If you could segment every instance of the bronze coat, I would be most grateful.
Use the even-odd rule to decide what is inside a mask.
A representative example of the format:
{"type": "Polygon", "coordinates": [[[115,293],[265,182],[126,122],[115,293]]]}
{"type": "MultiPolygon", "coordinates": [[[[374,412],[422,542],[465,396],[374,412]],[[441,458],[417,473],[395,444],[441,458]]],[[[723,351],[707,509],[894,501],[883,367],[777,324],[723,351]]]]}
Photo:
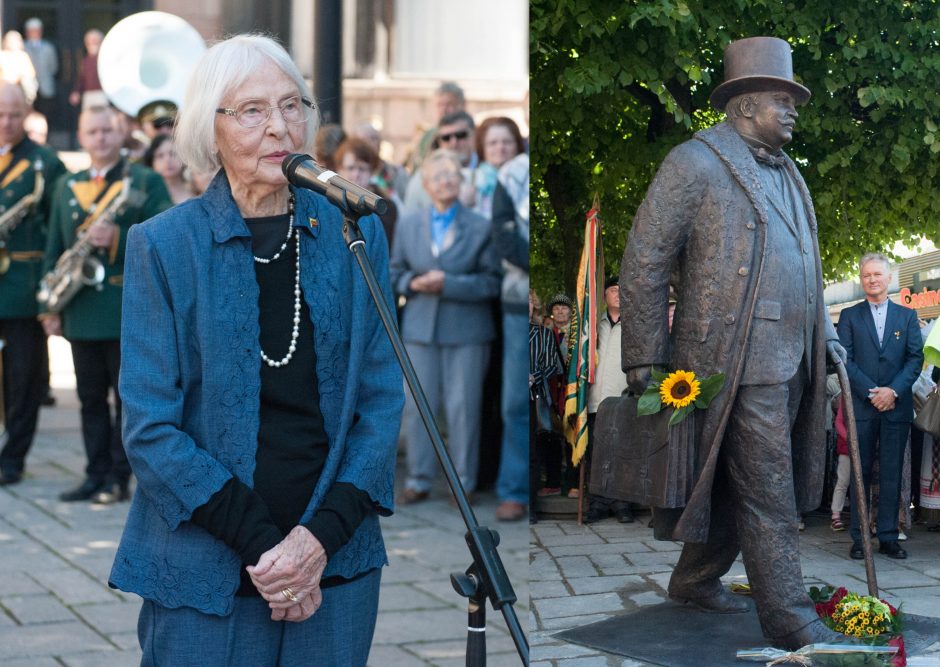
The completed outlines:
{"type": "MultiPolygon", "coordinates": [[[[672,532],[673,539],[703,543],[708,537],[712,486],[722,440],[743,370],[766,249],[768,212],[755,161],[742,139],[728,122],[700,132],[667,155],[635,217],[621,266],[622,360],[624,370],[649,365],[688,370],[706,376],[721,372],[726,375],[725,386],[697,422],[693,491],[672,532]],[[668,287],[673,282],[678,301],[671,338],[667,326],[668,287]]],[[[825,366],[828,317],[824,311],[816,219],[807,187],[792,161],[786,157],[786,168],[798,185],[810,224],[816,270],[816,320],[812,340],[812,369],[792,434],[796,509],[802,512],[818,507],[822,494],[825,441],[825,366]]],[[[763,347],[772,346],[774,341],[756,341],[763,347]]]]}

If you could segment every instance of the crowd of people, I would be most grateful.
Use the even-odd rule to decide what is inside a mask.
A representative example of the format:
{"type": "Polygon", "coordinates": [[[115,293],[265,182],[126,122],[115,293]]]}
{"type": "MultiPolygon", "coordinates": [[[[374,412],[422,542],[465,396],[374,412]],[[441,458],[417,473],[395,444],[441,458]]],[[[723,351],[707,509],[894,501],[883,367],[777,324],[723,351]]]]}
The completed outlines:
{"type": "MultiPolygon", "coordinates": [[[[482,456],[499,456],[497,520],[520,521],[528,510],[528,432],[523,426],[523,299],[528,286],[528,158],[518,125],[508,117],[486,118],[478,129],[458,84],[446,82],[435,92],[441,117],[410,155],[407,168],[381,159],[381,136],[371,125],[318,127],[316,104],[285,49],[264,36],[242,35],[219,42],[198,63],[181,111],[156,100],[134,119],[99,101],[92,76],[77,83],[72,100],[81,105],[77,139],[91,167],[71,174],[53,150],[27,135],[27,119],[43,91],[22,81],[0,83],[0,181],[6,209],[20,201],[21,216],[0,229],[0,336],[3,346],[5,436],[0,453],[0,486],[23,483],[48,377],[47,336],[64,336],[71,346],[86,457],[83,481],[59,495],[61,502],[132,503],[109,583],[145,597],[139,638],[145,653],[173,663],[197,624],[201,643],[239,632],[246,645],[228,648],[221,661],[243,651],[278,652],[313,641],[338,664],[364,664],[374,625],[381,565],[386,561],[377,518],[392,512],[397,441],[404,441],[408,472],[398,504],[418,503],[430,497],[438,465],[381,324],[343,240],[340,212],[319,195],[289,186],[280,166],[287,153],[307,152],[351,182],[387,198],[389,212],[360,222],[368,251],[389,304],[397,304],[403,338],[433,409],[445,417],[447,446],[472,502],[482,456]],[[481,447],[486,398],[495,397],[503,440],[481,447]],[[349,607],[360,610],[357,633],[337,632],[349,607]],[[277,620],[305,623],[307,631],[289,640],[277,620]],[[483,387],[492,361],[502,376],[493,387],[483,387]],[[168,573],[192,572],[191,586],[168,573]],[[490,360],[497,340],[503,358],[490,360]]],[[[100,34],[88,34],[90,63],[100,34]]]]}
{"type": "MultiPolygon", "coordinates": [[[[862,559],[861,532],[864,524],[878,540],[881,554],[904,560],[907,551],[900,545],[916,523],[931,531],[940,531],[940,440],[911,423],[940,379],[940,369],[923,363],[923,346],[936,321],[918,320],[915,312],[887,298],[893,270],[886,255],[871,252],[859,261],[859,281],[866,298],[841,312],[836,330],[848,354],[847,362],[869,519],[862,522],[852,501],[850,460],[844,395],[835,372],[827,377],[827,441],[824,503],[818,509],[829,513],[832,532],[848,531],[852,539],[851,558],[862,559]],[[908,346],[888,346],[885,336],[912,341],[908,346]]],[[[567,367],[574,341],[569,334],[575,304],[564,294],[555,295],[544,310],[536,293],[530,291],[530,436],[533,447],[532,508],[536,508],[537,498],[562,494],[574,499],[587,490],[578,484],[581,464],[589,470],[596,414],[603,399],[619,396],[628,390],[622,366],[620,324],[622,314],[618,276],[612,276],[604,283],[604,312],[597,325],[597,363],[594,383],[588,387],[589,453],[578,467],[571,465],[571,449],[562,428],[567,367]]],[[[636,507],[625,501],[588,494],[584,523],[598,522],[611,516],[624,523],[634,522],[636,507]]],[[[677,301],[670,297],[669,328],[677,301]]],[[[537,522],[537,511],[533,509],[529,521],[537,522]]]]}
{"type": "MultiPolygon", "coordinates": [[[[528,432],[523,426],[521,335],[528,263],[528,156],[519,126],[507,116],[487,117],[477,126],[459,84],[444,81],[434,93],[435,123],[417,138],[403,166],[382,159],[382,137],[371,124],[319,126],[312,141],[317,160],[346,179],[387,199],[388,211],[380,216],[404,340],[433,408],[445,418],[448,447],[472,500],[481,458],[499,455],[497,490],[501,501],[496,515],[502,520],[521,520],[528,509],[527,456],[528,432]],[[485,397],[496,397],[495,415],[502,441],[480,447],[485,397]],[[484,387],[490,364],[500,376],[497,386],[484,387]],[[491,360],[490,349],[502,351],[502,358],[491,360]]],[[[49,392],[46,335],[65,335],[72,347],[88,462],[83,484],[60,495],[63,501],[117,502],[131,497],[131,472],[121,440],[122,397],[119,391],[121,304],[126,236],[129,227],[202,194],[218,171],[182,160],[173,106],[157,100],[133,118],[106,104],[95,69],[102,33],[93,29],[85,35],[87,53],[69,100],[80,108],[78,140],[92,167],[78,174],[67,174],[54,152],[42,147],[49,128],[36,108],[40,65],[16,47],[18,32],[7,33],[10,46],[0,54],[0,68],[6,81],[3,147],[15,154],[14,166],[33,155],[44,156],[45,192],[29,219],[0,241],[13,252],[13,270],[3,281],[17,286],[19,306],[0,310],[6,363],[7,440],[0,461],[0,484],[20,482],[41,403],[55,401],[49,392]],[[79,290],[70,303],[52,311],[34,298],[39,279],[53,270],[59,257],[77,241],[84,232],[105,272],[96,286],[79,290]],[[100,216],[119,195],[126,177],[135,196],[114,215],[100,216]],[[25,355],[15,329],[21,325],[28,331],[25,355]],[[28,149],[20,145],[29,134],[28,149]]],[[[398,502],[408,504],[428,499],[438,464],[410,395],[401,434],[410,474],[398,502]]],[[[41,39],[41,24],[26,22],[30,39],[41,39]]],[[[15,184],[22,185],[33,181],[17,172],[15,184]]],[[[52,61],[43,66],[54,74],[52,61]]]]}

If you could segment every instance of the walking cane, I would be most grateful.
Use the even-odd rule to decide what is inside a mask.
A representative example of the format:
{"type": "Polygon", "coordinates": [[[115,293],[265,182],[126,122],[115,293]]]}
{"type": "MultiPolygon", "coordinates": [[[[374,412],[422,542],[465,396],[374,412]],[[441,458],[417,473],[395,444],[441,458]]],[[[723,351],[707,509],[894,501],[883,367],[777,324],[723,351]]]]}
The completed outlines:
{"type": "Polygon", "coordinates": [[[852,396],[850,384],[845,366],[837,354],[832,354],[842,393],[848,439],[848,446],[851,465],[853,488],[857,514],[859,518],[861,537],[869,595],[878,598],[878,589],[874,565],[867,507],[867,500],[865,494],[852,396]]]}

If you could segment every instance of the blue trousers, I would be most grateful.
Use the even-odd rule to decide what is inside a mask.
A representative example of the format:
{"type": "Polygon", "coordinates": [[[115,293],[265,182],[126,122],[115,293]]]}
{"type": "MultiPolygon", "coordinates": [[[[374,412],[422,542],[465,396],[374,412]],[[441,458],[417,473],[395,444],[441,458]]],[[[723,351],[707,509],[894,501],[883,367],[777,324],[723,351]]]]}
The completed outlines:
{"type": "Polygon", "coordinates": [[[381,569],[376,569],[358,580],[324,589],[322,605],[312,617],[301,623],[271,621],[268,603],[261,598],[236,597],[233,613],[226,617],[207,614],[188,607],[169,609],[148,600],[144,601],[138,621],[138,635],[143,654],[141,667],[362,667],[366,665],[377,617],[381,569]]]}
{"type": "Polygon", "coordinates": [[[503,357],[502,400],[503,437],[499,470],[496,487],[500,500],[528,503],[528,469],[529,465],[528,400],[527,382],[528,372],[528,317],[526,313],[503,313],[503,357]]]}
{"type": "MultiPolygon", "coordinates": [[[[879,486],[877,516],[877,536],[880,543],[889,542],[898,540],[901,477],[905,449],[911,422],[894,422],[880,416],[874,419],[856,420],[859,448],[866,498],[869,497],[876,442],[878,446],[879,466],[879,486]]],[[[855,489],[850,484],[851,502],[851,517],[850,534],[854,542],[859,542],[861,537],[861,527],[854,497],[855,489]]],[[[873,515],[876,509],[869,507],[869,513],[873,515]]]]}

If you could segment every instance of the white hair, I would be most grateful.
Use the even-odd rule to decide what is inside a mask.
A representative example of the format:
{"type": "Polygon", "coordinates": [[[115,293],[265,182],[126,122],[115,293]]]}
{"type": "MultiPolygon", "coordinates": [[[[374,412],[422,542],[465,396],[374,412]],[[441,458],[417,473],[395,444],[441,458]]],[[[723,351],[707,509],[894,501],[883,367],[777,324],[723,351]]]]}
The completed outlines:
{"type": "MultiPolygon", "coordinates": [[[[272,62],[294,82],[302,96],[312,100],[312,96],[299,70],[283,47],[271,38],[256,34],[244,34],[231,37],[210,47],[198,62],[189,81],[181,110],[178,114],[174,133],[177,151],[183,162],[193,169],[203,172],[214,172],[221,167],[216,146],[215,131],[216,112],[225,96],[238,87],[266,60],[272,62]]],[[[311,152],[319,120],[318,108],[314,107],[311,118],[305,125],[302,152],[311,152]]]]}
{"type": "Polygon", "coordinates": [[[462,178],[462,166],[459,156],[456,152],[446,149],[441,148],[433,151],[428,155],[422,164],[420,170],[422,177],[426,177],[431,170],[432,166],[440,162],[450,162],[456,169],[457,174],[462,178]]]}

